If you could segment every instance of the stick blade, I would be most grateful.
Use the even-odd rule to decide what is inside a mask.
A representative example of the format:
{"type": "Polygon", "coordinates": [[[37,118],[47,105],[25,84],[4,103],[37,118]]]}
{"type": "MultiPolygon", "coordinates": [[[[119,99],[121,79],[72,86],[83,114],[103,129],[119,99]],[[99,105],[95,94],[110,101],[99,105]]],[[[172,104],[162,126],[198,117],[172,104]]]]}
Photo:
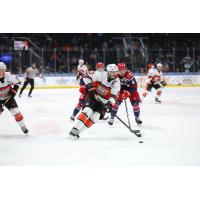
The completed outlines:
{"type": "Polygon", "coordinates": [[[136,135],[138,137],[142,137],[141,132],[140,134],[140,130],[129,130],[136,135]]]}

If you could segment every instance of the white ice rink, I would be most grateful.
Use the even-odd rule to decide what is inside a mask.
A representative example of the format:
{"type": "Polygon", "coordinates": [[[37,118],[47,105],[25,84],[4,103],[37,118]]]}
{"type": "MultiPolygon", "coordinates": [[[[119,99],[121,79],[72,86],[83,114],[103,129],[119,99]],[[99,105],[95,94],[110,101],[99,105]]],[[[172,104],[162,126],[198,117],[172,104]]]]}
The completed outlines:
{"type": "MultiPolygon", "coordinates": [[[[25,90],[21,99],[16,98],[21,111],[24,115],[27,126],[30,132],[28,136],[24,135],[8,111],[6,109],[0,117],[0,165],[200,165],[200,88],[165,88],[162,96],[163,104],[155,104],[154,99],[155,91],[149,94],[141,105],[141,118],[144,124],[140,127],[143,137],[144,144],[139,144],[139,139],[117,120],[113,127],[109,127],[106,121],[100,121],[91,128],[82,133],[80,140],[72,141],[67,139],[68,134],[73,125],[69,118],[76,103],[79,95],[78,89],[37,90],[33,91],[33,98],[27,98],[27,90],[25,90]]],[[[122,103],[118,115],[126,121],[126,114],[124,105],[122,103]]],[[[132,126],[136,129],[138,128],[134,120],[131,106],[128,102],[132,126]]]]}

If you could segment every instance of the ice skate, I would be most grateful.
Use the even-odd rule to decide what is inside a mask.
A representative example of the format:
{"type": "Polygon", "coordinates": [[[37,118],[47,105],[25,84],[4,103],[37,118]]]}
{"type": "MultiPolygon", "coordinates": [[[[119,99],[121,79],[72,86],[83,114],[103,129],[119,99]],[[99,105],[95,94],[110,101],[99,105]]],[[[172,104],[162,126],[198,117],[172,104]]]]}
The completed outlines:
{"type": "Polygon", "coordinates": [[[109,125],[113,125],[114,122],[114,118],[111,117],[108,122],[109,125]]]}
{"type": "Polygon", "coordinates": [[[28,132],[28,128],[27,130],[26,126],[22,127],[21,128],[24,134],[27,134],[28,132]]]}
{"type": "Polygon", "coordinates": [[[79,139],[80,135],[79,137],[79,133],[78,129],[74,128],[73,127],[69,134],[71,139],[79,139]]]}
{"type": "Polygon", "coordinates": [[[160,104],[162,102],[159,100],[160,99],[156,97],[155,99],[155,103],[160,104]]]}
{"type": "Polygon", "coordinates": [[[142,122],[139,117],[136,117],[135,120],[138,125],[141,125],[142,123],[142,122]]]}
{"type": "Polygon", "coordinates": [[[72,115],[70,118],[70,120],[75,121],[75,115],[72,115]]]}

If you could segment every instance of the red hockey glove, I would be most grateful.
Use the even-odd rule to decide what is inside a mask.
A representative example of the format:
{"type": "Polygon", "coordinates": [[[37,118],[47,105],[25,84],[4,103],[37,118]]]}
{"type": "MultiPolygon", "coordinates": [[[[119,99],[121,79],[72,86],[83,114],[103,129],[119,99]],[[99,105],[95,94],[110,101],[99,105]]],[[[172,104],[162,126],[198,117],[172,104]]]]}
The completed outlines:
{"type": "Polygon", "coordinates": [[[128,91],[124,90],[123,93],[122,97],[123,99],[127,99],[130,95],[130,93],[128,91]]]}
{"type": "Polygon", "coordinates": [[[80,93],[84,94],[86,91],[86,87],[84,86],[80,86],[79,91],[80,93]]]}

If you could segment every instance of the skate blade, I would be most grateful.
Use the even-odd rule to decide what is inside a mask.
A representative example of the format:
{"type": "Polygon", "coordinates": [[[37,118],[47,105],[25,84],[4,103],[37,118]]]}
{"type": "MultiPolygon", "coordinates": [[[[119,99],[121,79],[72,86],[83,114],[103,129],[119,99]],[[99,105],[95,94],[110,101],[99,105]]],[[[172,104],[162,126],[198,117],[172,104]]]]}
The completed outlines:
{"type": "Polygon", "coordinates": [[[71,141],[74,141],[79,139],[79,137],[75,137],[75,136],[70,135],[66,137],[68,138],[67,139],[71,141]]]}
{"type": "Polygon", "coordinates": [[[104,116],[103,120],[108,120],[109,118],[109,116],[105,117],[104,116]]]}
{"type": "Polygon", "coordinates": [[[109,126],[113,126],[113,124],[108,123],[109,126]]]}

